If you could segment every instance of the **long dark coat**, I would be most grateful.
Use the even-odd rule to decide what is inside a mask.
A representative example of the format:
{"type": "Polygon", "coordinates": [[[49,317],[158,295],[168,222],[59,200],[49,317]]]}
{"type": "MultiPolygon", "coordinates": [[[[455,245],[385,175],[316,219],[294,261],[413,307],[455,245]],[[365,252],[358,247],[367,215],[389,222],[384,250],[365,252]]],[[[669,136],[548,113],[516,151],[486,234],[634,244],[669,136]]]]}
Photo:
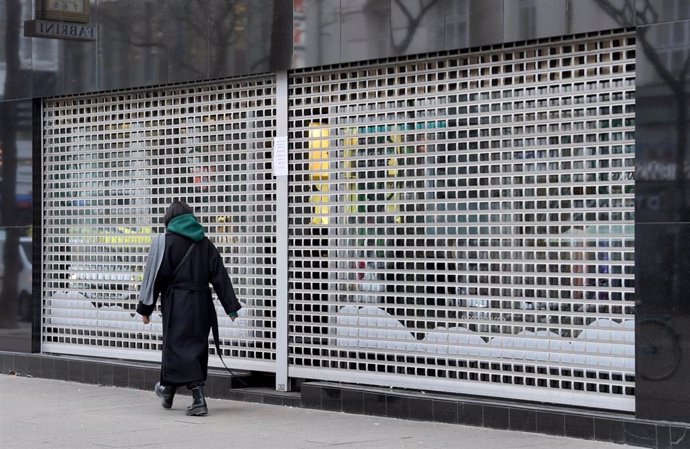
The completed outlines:
{"type": "Polygon", "coordinates": [[[216,314],[212,299],[209,283],[213,286],[222,306],[227,314],[238,311],[241,306],[236,296],[231,282],[217,248],[205,237],[199,242],[172,279],[176,268],[193,242],[186,237],[168,231],[165,237],[165,249],[163,259],[155,280],[154,293],[154,307],[156,298],[161,295],[161,310],[163,318],[163,341],[161,375],[161,385],[179,386],[183,385],[192,386],[202,384],[207,379],[209,331],[216,314]]]}

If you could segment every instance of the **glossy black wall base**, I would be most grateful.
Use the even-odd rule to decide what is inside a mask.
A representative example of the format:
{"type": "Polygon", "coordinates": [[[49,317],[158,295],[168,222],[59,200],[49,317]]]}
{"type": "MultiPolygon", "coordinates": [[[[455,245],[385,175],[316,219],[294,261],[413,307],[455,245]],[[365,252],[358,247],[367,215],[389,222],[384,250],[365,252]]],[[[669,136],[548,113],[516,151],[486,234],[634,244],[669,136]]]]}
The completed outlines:
{"type": "MultiPolygon", "coordinates": [[[[270,378],[260,374],[239,373],[245,383],[220,370],[210,370],[206,389],[208,397],[277,405],[404,419],[476,426],[498,429],[512,430],[617,443],[657,449],[678,448],[690,448],[690,425],[637,419],[628,414],[506,401],[473,398],[455,395],[427,394],[416,391],[406,391],[327,382],[301,382],[299,392],[278,392],[270,387],[270,378]]],[[[0,352],[0,374],[21,375],[103,385],[150,390],[159,377],[159,364],[78,357],[0,352]]]]}

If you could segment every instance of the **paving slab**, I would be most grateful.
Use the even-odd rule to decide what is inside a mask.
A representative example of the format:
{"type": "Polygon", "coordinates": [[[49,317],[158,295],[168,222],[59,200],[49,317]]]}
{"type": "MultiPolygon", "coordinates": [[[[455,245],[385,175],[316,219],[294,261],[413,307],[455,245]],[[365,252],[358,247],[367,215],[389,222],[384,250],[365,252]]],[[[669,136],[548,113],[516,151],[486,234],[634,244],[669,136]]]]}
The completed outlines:
{"type": "Polygon", "coordinates": [[[620,449],[630,446],[537,434],[440,423],[413,421],[235,401],[208,399],[209,415],[204,417],[188,417],[183,412],[191,400],[189,396],[176,397],[172,410],[163,409],[153,392],[9,375],[0,375],[0,449],[67,448],[137,448],[156,449],[239,448],[314,449],[321,448],[354,449],[448,448],[495,449],[523,448],[528,449],[620,449]]]}

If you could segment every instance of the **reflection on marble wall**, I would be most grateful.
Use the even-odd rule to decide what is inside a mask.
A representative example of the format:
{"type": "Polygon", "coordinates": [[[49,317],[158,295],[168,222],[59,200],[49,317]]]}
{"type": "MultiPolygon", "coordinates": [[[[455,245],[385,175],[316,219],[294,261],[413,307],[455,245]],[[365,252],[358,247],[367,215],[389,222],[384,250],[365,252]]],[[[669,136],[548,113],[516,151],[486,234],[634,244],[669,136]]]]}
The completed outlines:
{"type": "Polygon", "coordinates": [[[506,41],[518,41],[565,34],[566,24],[566,0],[532,0],[527,2],[505,2],[504,7],[504,37],[506,41]]]}
{"type": "Polygon", "coordinates": [[[247,12],[248,16],[247,35],[248,40],[251,44],[248,48],[249,73],[253,74],[257,73],[272,72],[289,69],[292,62],[292,13],[293,7],[291,1],[279,0],[252,0],[247,2],[247,12]]]}
{"type": "Polygon", "coordinates": [[[107,89],[204,79],[208,78],[209,37],[208,14],[207,2],[199,0],[170,0],[164,2],[120,0],[116,1],[99,2],[96,8],[99,26],[98,59],[101,90],[107,89]]]}
{"type": "Polygon", "coordinates": [[[429,0],[422,2],[415,0],[398,0],[391,3],[391,55],[394,56],[435,51],[444,47],[444,28],[445,4],[444,0],[429,0]]]}
{"type": "Polygon", "coordinates": [[[341,59],[341,17],[340,0],[305,0],[301,2],[295,2],[295,7],[293,20],[294,24],[293,60],[292,67],[298,68],[338,63],[341,59]]]}
{"type": "Polygon", "coordinates": [[[19,48],[19,61],[14,65],[0,50],[0,86],[6,99],[29,98],[228,77],[256,73],[419,53],[458,49],[601,30],[617,29],[690,18],[690,3],[682,0],[272,0],[91,0],[91,24],[98,28],[99,41],[73,41],[23,37],[23,21],[33,18],[33,0],[0,0],[0,23],[19,48]],[[12,90],[4,90],[4,78],[10,69],[16,76],[16,84],[12,90]]]}
{"type": "Polygon", "coordinates": [[[0,99],[14,99],[31,98],[32,92],[31,74],[33,69],[32,52],[32,39],[23,37],[23,21],[32,17],[32,0],[0,0],[0,99]]]}
{"type": "Polygon", "coordinates": [[[23,21],[34,18],[33,0],[12,1],[0,0],[0,32],[8,43],[18,48],[19,58],[15,61],[7,58],[4,44],[0,54],[0,98],[11,99],[53,96],[232,76],[288,69],[292,63],[292,0],[91,0],[90,25],[97,27],[99,36],[98,41],[77,41],[24,37],[23,21]],[[4,79],[10,70],[16,82],[12,89],[5,89],[4,79]]]}
{"type": "Polygon", "coordinates": [[[344,2],[340,0],[304,0],[295,2],[294,19],[293,68],[383,57],[475,47],[508,42],[602,30],[627,28],[635,25],[635,0],[536,0],[524,1],[502,0],[361,0],[344,2]]]}
{"type": "Polygon", "coordinates": [[[382,58],[391,56],[391,3],[387,1],[353,0],[341,3],[341,62],[382,58]]]}
{"type": "MultiPolygon", "coordinates": [[[[690,371],[690,298],[686,295],[690,288],[690,170],[690,72],[690,32],[677,33],[681,30],[690,30],[690,20],[639,27],[637,33],[636,150],[636,214],[637,352],[636,401],[637,415],[644,418],[690,422],[690,391],[687,387],[690,371]]],[[[651,8],[645,11],[649,16],[662,15],[651,8]]]]}
{"type": "Polygon", "coordinates": [[[445,11],[445,49],[449,50],[463,48],[467,48],[500,43],[504,42],[504,0],[492,0],[456,2],[447,1],[445,11]]]}
{"type": "Polygon", "coordinates": [[[646,223],[665,222],[690,222],[690,140],[688,134],[688,119],[690,115],[690,105],[689,101],[690,79],[687,68],[690,63],[690,33],[677,34],[677,29],[688,29],[688,21],[638,28],[636,122],[637,158],[636,177],[637,221],[646,223]],[[676,36],[685,36],[680,41],[676,36]]]}
{"type": "Polygon", "coordinates": [[[690,3],[686,0],[634,0],[636,5],[636,9],[639,16],[644,16],[644,21],[637,24],[646,24],[676,21],[686,19],[690,19],[690,3]]]}
{"type": "Polygon", "coordinates": [[[32,176],[32,100],[19,100],[0,102],[0,152],[2,163],[0,182],[0,227],[26,227],[32,225],[32,197],[33,193],[32,176]]]}
{"type": "Polygon", "coordinates": [[[635,0],[572,0],[567,3],[566,24],[565,34],[571,34],[588,32],[600,30],[619,29],[631,27],[635,26],[635,8],[634,4],[635,0]]]}
{"type": "Polygon", "coordinates": [[[0,350],[31,352],[32,322],[34,306],[32,292],[32,240],[29,227],[17,228],[0,227],[0,305],[3,310],[3,315],[0,319],[0,350]],[[14,291],[12,297],[9,289],[14,291]]]}
{"type": "Polygon", "coordinates": [[[249,67],[248,50],[249,46],[248,29],[248,18],[249,14],[246,5],[242,2],[222,0],[207,0],[209,15],[209,75],[212,79],[249,73],[249,67]]]}
{"type": "Polygon", "coordinates": [[[33,200],[32,169],[32,100],[21,100],[17,101],[0,101],[0,153],[1,157],[0,186],[0,350],[31,351],[31,322],[33,315],[32,286],[32,250],[31,239],[33,200]]]}
{"type": "Polygon", "coordinates": [[[690,289],[690,258],[686,257],[690,250],[690,224],[679,223],[675,224],[636,224],[636,279],[637,287],[636,334],[636,416],[647,419],[690,422],[690,390],[687,386],[690,379],[690,299],[687,294],[690,289]]]}

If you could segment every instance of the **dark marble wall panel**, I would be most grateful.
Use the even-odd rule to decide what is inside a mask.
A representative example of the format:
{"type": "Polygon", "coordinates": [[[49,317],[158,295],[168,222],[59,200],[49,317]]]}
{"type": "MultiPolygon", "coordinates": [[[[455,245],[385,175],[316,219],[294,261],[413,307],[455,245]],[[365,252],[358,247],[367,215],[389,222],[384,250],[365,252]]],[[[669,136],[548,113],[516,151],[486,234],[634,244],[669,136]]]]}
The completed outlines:
{"type": "Polygon", "coordinates": [[[139,86],[208,79],[209,35],[207,2],[200,0],[189,1],[185,0],[122,0],[111,2],[100,2],[98,12],[100,33],[99,46],[99,66],[101,70],[101,81],[100,86],[102,90],[139,86]]]}
{"type": "MultiPolygon", "coordinates": [[[[129,26],[129,34],[126,40],[121,41],[121,46],[129,48],[128,55],[131,66],[126,78],[128,83],[135,85],[142,85],[163,84],[170,81],[171,67],[176,65],[170,53],[170,47],[175,45],[175,38],[171,34],[170,28],[176,28],[186,22],[181,21],[179,25],[173,25],[170,20],[174,20],[168,2],[161,1],[156,4],[149,1],[133,1],[130,6],[130,18],[125,26],[129,26]]],[[[119,54],[120,50],[113,45],[114,54],[119,54]]],[[[102,70],[107,71],[109,67],[104,65],[102,70]]],[[[197,14],[194,19],[200,20],[197,14]]],[[[103,24],[102,29],[109,25],[103,24]]],[[[109,11],[109,15],[115,13],[109,11]]]]}
{"type": "Polygon", "coordinates": [[[504,0],[470,0],[462,2],[451,0],[446,0],[445,13],[445,49],[449,50],[495,44],[503,42],[504,30],[504,0]]]}
{"type": "Polygon", "coordinates": [[[32,195],[33,191],[32,174],[32,141],[33,137],[32,108],[32,100],[5,101],[0,102],[0,143],[2,162],[2,169],[0,179],[0,201],[5,200],[4,192],[8,192],[9,202],[0,208],[0,226],[7,227],[30,227],[33,221],[32,212],[32,195]]]}
{"type": "Polygon", "coordinates": [[[690,303],[686,294],[690,289],[690,257],[690,224],[636,224],[636,267],[637,297],[636,338],[636,417],[647,419],[690,422],[690,303]]]}
{"type": "MultiPolygon", "coordinates": [[[[33,298],[31,302],[33,306],[31,324],[32,322],[32,343],[31,352],[40,352],[41,344],[41,300],[40,293],[42,282],[42,256],[41,245],[32,243],[42,241],[42,216],[43,186],[41,149],[42,137],[40,133],[33,131],[32,136],[32,154],[33,158],[32,181],[33,188],[32,195],[33,206],[32,208],[33,224],[30,235],[31,251],[26,251],[32,265],[32,292],[33,298]]],[[[37,130],[41,128],[42,119],[41,110],[41,99],[34,98],[32,102],[32,130],[37,130]]]]}
{"type": "MultiPolygon", "coordinates": [[[[83,41],[59,40],[59,70],[62,80],[62,87],[61,94],[74,94],[84,92],[90,92],[98,90],[99,86],[98,67],[98,46],[97,41],[83,41]]],[[[90,10],[91,24],[99,24],[98,9],[94,7],[90,10]]]]}
{"type": "Polygon", "coordinates": [[[32,299],[32,268],[31,257],[32,241],[27,228],[17,227],[0,227],[0,282],[0,303],[3,313],[0,317],[0,351],[32,352],[32,322],[34,306],[32,299]]]}
{"type": "MultiPolygon", "coordinates": [[[[32,74],[28,78],[32,83],[32,91],[34,98],[56,95],[71,94],[96,91],[99,87],[98,66],[98,41],[79,41],[58,39],[32,38],[32,74]]],[[[91,20],[90,25],[95,26],[98,22],[98,9],[93,0],[90,12],[91,20]]]]}
{"type": "Polygon", "coordinates": [[[566,34],[574,34],[601,30],[616,29],[631,27],[635,25],[635,9],[634,0],[579,0],[567,2],[566,29],[566,34]]]}
{"type": "Polygon", "coordinates": [[[687,93],[690,89],[690,76],[686,69],[690,61],[690,39],[675,39],[677,29],[688,29],[690,21],[641,27],[637,28],[636,157],[636,313],[637,317],[636,344],[636,413],[638,417],[676,421],[690,422],[690,326],[690,302],[687,297],[690,286],[690,199],[690,137],[689,128],[690,106],[687,93]]]}
{"type": "Polygon", "coordinates": [[[248,2],[247,15],[247,40],[251,43],[248,47],[248,53],[249,73],[275,72],[281,70],[287,70],[292,65],[293,37],[292,2],[288,0],[254,0],[248,2]]]}
{"type": "Polygon", "coordinates": [[[209,0],[208,4],[209,14],[209,75],[211,79],[245,74],[249,72],[248,53],[248,33],[247,29],[248,21],[247,6],[248,0],[209,0]]]}
{"type": "MultiPolygon", "coordinates": [[[[157,38],[162,38],[165,44],[162,50],[163,58],[158,58],[161,65],[164,58],[167,62],[167,82],[181,82],[208,79],[209,48],[208,5],[206,0],[150,0],[143,1],[137,0],[136,4],[142,4],[152,13],[134,14],[133,31],[138,32],[143,29],[151,35],[159,34],[157,38]],[[164,22],[159,27],[151,24],[153,17],[164,22]]],[[[150,64],[149,55],[159,55],[150,48],[149,54],[141,55],[141,59],[133,59],[135,67],[145,67],[150,64]]],[[[139,84],[151,84],[140,81],[135,78],[139,84]]],[[[162,80],[152,82],[160,84],[162,80]]]]}
{"type": "MultiPolygon", "coordinates": [[[[523,1],[503,0],[347,0],[110,0],[91,0],[92,24],[99,27],[99,42],[78,42],[23,37],[23,31],[8,26],[2,29],[15,31],[21,56],[15,79],[17,84],[5,98],[25,98],[76,93],[207,79],[400,55],[479,46],[623,27],[690,18],[690,3],[682,1],[652,0],[540,0],[523,1]]],[[[13,5],[21,17],[17,25],[34,16],[32,0],[4,1],[0,6],[13,5]]],[[[0,15],[0,21],[17,16],[15,12],[0,15]]],[[[2,50],[0,60],[7,57],[2,50]]]]}
{"type": "Polygon", "coordinates": [[[690,42],[684,46],[673,45],[673,31],[678,24],[663,24],[638,28],[637,63],[636,137],[637,142],[636,167],[636,278],[637,287],[636,402],[637,416],[645,418],[690,422],[690,397],[688,386],[690,371],[688,323],[690,316],[690,304],[686,293],[690,287],[690,260],[687,256],[690,242],[690,190],[688,184],[687,160],[689,151],[688,134],[688,118],[690,110],[686,93],[690,80],[681,67],[690,57],[690,42]]]}
{"type": "Polygon", "coordinates": [[[295,35],[293,68],[334,64],[340,62],[341,32],[341,18],[340,0],[306,0],[299,3],[295,1],[294,20],[294,31],[295,35]]]}
{"type": "Polygon", "coordinates": [[[558,36],[566,34],[567,0],[542,0],[518,1],[506,0],[504,4],[504,40],[507,42],[520,41],[545,37],[558,36]]]}
{"type": "Polygon", "coordinates": [[[0,350],[30,352],[32,347],[32,320],[33,316],[32,291],[32,245],[31,241],[32,207],[32,101],[28,100],[0,101],[0,142],[2,160],[0,178],[0,311],[0,350]]]}
{"type": "Polygon", "coordinates": [[[32,68],[32,39],[23,36],[23,22],[32,18],[32,0],[0,0],[0,99],[15,99],[30,98],[32,94],[31,72],[32,68]]]}
{"type": "MultiPolygon", "coordinates": [[[[32,70],[26,74],[27,80],[32,84],[32,96],[39,97],[49,96],[61,93],[63,81],[60,71],[62,67],[60,59],[61,51],[61,41],[57,39],[33,38],[24,38],[30,40],[31,54],[31,64],[32,70]]],[[[32,11],[31,17],[23,19],[28,20],[34,17],[34,12],[32,11]]]]}
{"type": "Polygon", "coordinates": [[[58,73],[60,74],[61,84],[60,91],[62,95],[98,91],[98,47],[96,41],[86,42],[64,40],[59,42],[59,56],[58,73]]]}
{"type": "Polygon", "coordinates": [[[97,4],[97,13],[99,18],[98,65],[101,69],[99,73],[99,90],[108,90],[135,86],[134,78],[133,55],[134,51],[131,40],[133,35],[131,15],[132,0],[115,0],[97,4]]]}
{"type": "Polygon", "coordinates": [[[391,3],[391,55],[395,56],[436,51],[445,47],[444,19],[445,13],[445,0],[429,0],[425,1],[413,0],[398,0],[391,3]]]}
{"type": "Polygon", "coordinates": [[[635,0],[638,17],[638,25],[642,25],[661,22],[682,20],[685,19],[690,19],[690,2],[683,0],[635,0]]]}
{"type": "Polygon", "coordinates": [[[391,0],[349,0],[341,3],[341,61],[345,62],[390,57],[391,53],[391,0]]]}
{"type": "MultiPolygon", "coordinates": [[[[33,169],[32,173],[33,183],[33,204],[31,213],[33,217],[33,225],[31,229],[31,251],[25,251],[32,265],[31,291],[33,298],[31,302],[33,306],[31,322],[32,336],[31,352],[41,352],[41,288],[43,277],[43,268],[41,262],[43,255],[40,243],[42,241],[43,231],[42,227],[43,223],[43,197],[38,193],[42,191],[43,179],[43,159],[41,155],[41,143],[44,137],[39,133],[34,131],[32,136],[33,140],[33,169]]],[[[41,98],[33,98],[33,116],[31,121],[33,130],[41,129],[42,118],[41,113],[41,98]]]]}
{"type": "Polygon", "coordinates": [[[685,68],[690,62],[690,41],[679,42],[673,37],[678,25],[687,27],[688,21],[637,28],[636,115],[636,221],[645,223],[664,222],[690,222],[690,135],[689,131],[690,113],[690,75],[685,68]]]}
{"type": "Polygon", "coordinates": [[[273,18],[273,5],[267,4],[267,0],[259,0],[257,3],[251,2],[247,9],[247,40],[251,43],[248,47],[247,57],[249,73],[269,72],[271,45],[270,46],[273,18]]]}

